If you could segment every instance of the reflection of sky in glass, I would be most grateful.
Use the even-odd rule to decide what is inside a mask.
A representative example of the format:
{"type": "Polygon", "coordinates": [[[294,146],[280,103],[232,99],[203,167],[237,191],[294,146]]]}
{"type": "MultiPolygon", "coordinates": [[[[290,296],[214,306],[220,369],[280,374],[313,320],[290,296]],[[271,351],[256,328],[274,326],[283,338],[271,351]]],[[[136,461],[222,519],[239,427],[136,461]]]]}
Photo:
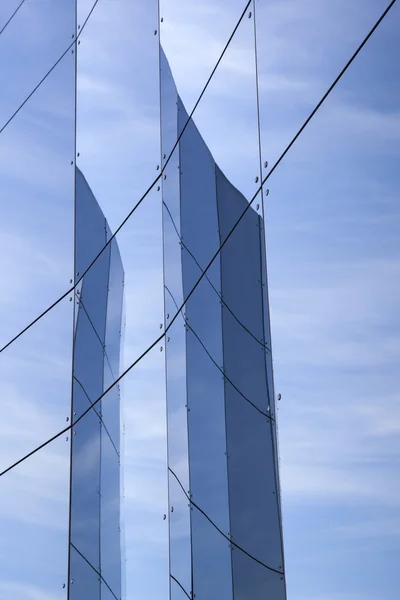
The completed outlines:
{"type": "MultiPolygon", "coordinates": [[[[271,191],[266,205],[274,355],[280,415],[286,553],[290,593],[296,600],[397,599],[398,581],[398,390],[399,216],[397,208],[398,118],[398,7],[394,8],[322,110],[268,182],[271,191]]],[[[191,109],[242,9],[242,0],[205,0],[193,4],[182,0],[161,0],[162,25],[157,24],[157,3],[111,1],[99,2],[81,38],[78,61],[79,71],[78,160],[114,230],[152,180],[159,162],[158,95],[158,29],[186,108],[191,109]]],[[[4,282],[0,298],[1,338],[5,342],[67,288],[73,275],[72,259],[73,55],[68,55],[0,137],[0,266],[4,282]]],[[[326,2],[322,1],[257,3],[263,154],[271,166],[385,5],[385,1],[326,2]]],[[[68,444],[64,437],[2,479],[0,490],[1,535],[0,595],[28,600],[64,596],[68,507],[68,444]]],[[[165,465],[164,355],[156,348],[126,379],[126,506],[129,598],[166,598],[168,585],[165,465]]],[[[0,459],[5,466],[63,427],[69,412],[72,306],[68,298],[0,357],[2,416],[0,424],[0,459]]],[[[257,174],[253,159],[254,79],[247,43],[237,45],[233,60],[223,59],[212,95],[206,92],[204,110],[196,115],[197,126],[227,178],[246,195],[257,174]]],[[[1,118],[3,123],[70,42],[74,20],[70,6],[46,0],[27,0],[0,40],[1,118]]],[[[159,196],[154,191],[117,237],[126,269],[127,325],[125,356],[127,365],[157,336],[162,319],[161,216],[159,196]]],[[[0,23],[5,22],[18,0],[0,2],[0,23]]],[[[78,1],[80,24],[90,8],[90,0],[78,1]]]]}
{"type": "MultiPolygon", "coordinates": [[[[101,401],[92,412],[88,413],[73,429],[72,448],[71,543],[69,589],[71,599],[85,597],[94,600],[99,597],[99,586],[104,587],[117,597],[121,597],[120,485],[120,408],[119,387],[115,386],[101,401]],[[90,576],[86,584],[80,580],[86,576],[86,562],[101,573],[102,580],[90,576]]],[[[113,240],[83,279],[80,294],[76,294],[77,316],[74,347],[73,384],[73,417],[78,416],[112,384],[119,373],[123,280],[124,274],[117,245],[113,240]]],[[[76,192],[76,237],[77,269],[84,271],[110,236],[108,225],[82,173],[78,169],[76,192]]]]}

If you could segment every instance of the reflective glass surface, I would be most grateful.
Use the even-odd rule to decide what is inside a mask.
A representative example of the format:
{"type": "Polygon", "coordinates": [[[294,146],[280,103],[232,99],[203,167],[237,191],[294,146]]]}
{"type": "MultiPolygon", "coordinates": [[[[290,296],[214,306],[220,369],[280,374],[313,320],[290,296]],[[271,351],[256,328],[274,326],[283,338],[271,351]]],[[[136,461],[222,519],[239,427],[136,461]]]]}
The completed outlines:
{"type": "MultiPolygon", "coordinates": [[[[75,17],[73,2],[53,2],[49,0],[29,0],[23,4],[7,26],[3,28],[20,3],[15,0],[1,0],[0,5],[0,269],[2,280],[0,295],[0,348],[8,342],[68,289],[73,275],[73,247],[74,171],[71,161],[74,157],[74,92],[75,70],[74,57],[69,51],[33,94],[35,88],[72,41],[75,17]]],[[[62,437],[0,479],[0,597],[28,598],[32,593],[61,600],[65,594],[68,536],[69,439],[62,437]]],[[[67,297],[0,355],[0,387],[1,409],[0,440],[0,470],[5,469],[65,426],[70,411],[73,302],[67,297]]]]}
{"type": "MultiPolygon", "coordinates": [[[[97,400],[119,375],[122,303],[124,274],[117,245],[114,240],[105,249],[84,277],[76,298],[77,315],[74,344],[73,383],[73,419],[77,418],[94,403],[93,407],[74,428],[72,438],[71,493],[71,541],[69,598],[82,598],[82,594],[93,600],[100,597],[100,590],[112,590],[113,596],[121,599],[120,487],[120,388],[116,384],[98,403],[97,400]],[[86,563],[92,566],[92,574],[88,575],[86,563]],[[99,585],[101,577],[105,580],[99,585]]],[[[77,169],[76,188],[76,277],[83,273],[111,236],[110,230],[85,178],[77,169]]]]}
{"type": "MultiPolygon", "coordinates": [[[[167,346],[167,373],[169,428],[169,457],[180,471],[178,476],[193,502],[190,512],[190,522],[182,527],[185,496],[176,515],[174,510],[170,516],[171,572],[187,590],[189,581],[187,562],[185,569],[183,540],[191,551],[193,592],[197,598],[259,598],[264,597],[285,598],[282,555],[275,427],[270,418],[273,411],[273,383],[262,220],[259,205],[248,210],[201,282],[197,285],[197,280],[248,205],[244,196],[227,178],[216,163],[193,121],[186,126],[188,114],[176,91],[166,60],[162,54],[162,114],[167,116],[162,124],[166,147],[171,147],[176,138],[176,112],[178,121],[178,134],[183,132],[179,145],[179,156],[174,155],[167,166],[164,187],[164,250],[166,289],[166,312],[176,311],[182,300],[190,296],[181,314],[171,329],[171,337],[167,346]],[[173,339],[173,334],[181,332],[182,324],[186,329],[185,338],[173,339]],[[190,485],[186,487],[186,460],[190,485]],[[187,421],[182,405],[186,397],[187,421]]],[[[251,50],[254,64],[254,26],[244,25],[236,41],[251,50]]],[[[253,122],[246,131],[254,134],[254,150],[251,161],[255,173],[259,172],[256,108],[254,100],[253,122]]],[[[182,491],[174,478],[170,476],[170,501],[176,501],[182,491]]],[[[253,179],[253,183],[240,183],[250,196],[259,182],[253,179]]],[[[203,103],[207,107],[207,93],[203,103]]]]}
{"type": "MultiPolygon", "coordinates": [[[[193,501],[199,505],[225,534],[230,535],[229,518],[223,361],[221,307],[220,291],[221,287],[220,263],[217,259],[190,298],[185,307],[187,326],[186,339],[188,420],[189,430],[190,486],[193,501]]],[[[186,128],[180,143],[181,201],[181,232],[183,244],[182,261],[183,291],[186,298],[219,246],[218,223],[214,161],[192,120],[186,128]]],[[[194,509],[192,513],[193,587],[197,598],[209,598],[211,592],[215,597],[230,598],[232,594],[232,584],[229,542],[194,509]]],[[[179,131],[183,129],[189,117],[180,100],[178,106],[179,131]]]]}
{"type": "MultiPolygon", "coordinates": [[[[168,458],[168,465],[179,479],[184,489],[189,493],[190,487],[188,457],[188,413],[186,379],[186,357],[185,330],[183,321],[180,316],[168,331],[165,345],[167,382],[168,458]]],[[[165,325],[169,326],[169,321],[183,302],[182,267],[182,250],[180,242],[181,221],[180,216],[180,167],[178,146],[166,166],[162,182],[163,218],[165,306],[165,325]]],[[[190,510],[188,500],[174,476],[169,473],[169,517],[170,539],[170,572],[190,594],[192,587],[192,560],[190,510]]],[[[161,121],[163,166],[178,137],[177,93],[165,55],[161,51],[161,121]]],[[[171,586],[171,598],[180,598],[182,592],[171,586]]]]}
{"type": "MultiPolygon", "coordinates": [[[[160,169],[159,23],[158,0],[99,0],[81,34],[77,52],[77,165],[84,172],[113,233],[146,191],[160,169]]],[[[167,493],[164,353],[158,347],[125,376],[122,383],[126,399],[125,422],[125,467],[126,497],[123,508],[127,540],[127,586],[131,595],[146,600],[165,597],[168,592],[168,528],[160,516],[166,512],[167,493]],[[145,538],[151,562],[142,550],[145,538]],[[160,577],[154,577],[154,572],[162,573],[160,577]]],[[[163,321],[163,295],[161,213],[161,194],[155,185],[116,236],[116,240],[123,261],[127,314],[125,353],[125,366],[129,366],[153,341],[160,333],[159,326],[163,321]]],[[[106,343],[107,355],[112,374],[118,373],[117,363],[119,342],[118,327],[114,327],[112,314],[119,321],[119,287],[122,280],[117,271],[113,282],[113,262],[118,263],[113,242],[111,252],[110,289],[108,297],[106,343]]],[[[119,397],[112,390],[102,404],[103,419],[116,446],[119,426],[112,407],[119,397]]],[[[78,25],[82,26],[96,0],[78,0],[78,25]]],[[[105,387],[108,374],[105,368],[105,387]]]]}
{"type": "MultiPolygon", "coordinates": [[[[227,376],[234,381],[237,387],[256,407],[250,405],[227,381],[225,390],[226,400],[227,437],[231,518],[231,530],[233,541],[264,564],[277,570],[282,570],[282,554],[276,480],[276,456],[275,439],[270,418],[269,396],[266,372],[266,349],[241,327],[228,311],[223,307],[224,364],[227,376]]],[[[264,303],[266,299],[262,271],[262,247],[260,235],[261,219],[251,207],[221,251],[222,291],[224,299],[257,338],[264,343],[264,303]]],[[[281,599],[285,597],[284,583],[279,574],[274,573],[252,561],[257,567],[252,566],[251,572],[256,571],[257,575],[251,576],[250,570],[241,566],[244,561],[247,565],[250,559],[240,552],[233,552],[234,589],[241,598],[255,597],[270,589],[271,576],[274,583],[275,597],[279,590],[281,599]]],[[[221,241],[224,240],[235,222],[246,207],[246,200],[234,189],[221,172],[217,171],[218,209],[219,213],[221,241]]]]}

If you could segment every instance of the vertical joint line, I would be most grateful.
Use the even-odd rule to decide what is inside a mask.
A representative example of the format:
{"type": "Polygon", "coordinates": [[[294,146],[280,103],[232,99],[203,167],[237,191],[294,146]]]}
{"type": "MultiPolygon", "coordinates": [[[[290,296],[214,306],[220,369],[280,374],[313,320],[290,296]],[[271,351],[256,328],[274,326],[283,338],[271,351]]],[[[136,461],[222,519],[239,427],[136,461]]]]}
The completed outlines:
{"type": "MultiPolygon", "coordinates": [[[[78,0],[74,0],[73,6],[74,10],[74,33],[75,39],[74,66],[74,135],[73,150],[74,154],[73,161],[73,166],[74,170],[73,177],[73,278],[74,286],[76,282],[77,255],[76,257],[76,214],[77,194],[76,189],[77,185],[76,174],[77,135],[77,70],[78,66],[77,57],[77,47],[78,24],[77,20],[78,0]]],[[[68,536],[67,578],[67,600],[69,600],[71,595],[71,560],[72,526],[72,490],[73,468],[73,428],[70,431],[70,463],[69,486],[69,513],[68,536]]],[[[73,294],[72,327],[71,386],[70,415],[70,422],[72,426],[74,414],[74,371],[75,349],[76,305],[75,288],[73,294]]]]}
{"type": "Polygon", "coordinates": [[[261,199],[262,215],[264,226],[265,228],[264,192],[262,166],[262,150],[261,127],[260,101],[259,84],[258,48],[257,37],[257,23],[256,0],[253,0],[253,17],[254,39],[254,50],[255,72],[256,96],[257,123],[258,133],[259,168],[259,179],[261,183],[261,199]]]}
{"type": "MultiPolygon", "coordinates": [[[[165,338],[164,367],[165,401],[166,433],[167,493],[167,505],[168,509],[167,513],[168,525],[168,552],[169,582],[169,598],[172,600],[171,567],[171,539],[170,508],[171,503],[170,496],[169,454],[169,426],[168,403],[168,383],[167,372],[168,368],[167,355],[168,350],[165,338]]],[[[160,161],[161,174],[164,168],[163,149],[162,102],[162,87],[161,54],[162,50],[161,41],[161,23],[160,0],[157,0],[157,29],[159,30],[158,41],[158,68],[159,90],[159,139],[160,161]]],[[[167,320],[166,316],[167,312],[165,281],[166,274],[165,261],[165,236],[164,213],[163,203],[164,193],[164,178],[160,177],[161,217],[162,241],[163,284],[163,303],[164,313],[163,320],[165,333],[167,325],[167,320]]]]}

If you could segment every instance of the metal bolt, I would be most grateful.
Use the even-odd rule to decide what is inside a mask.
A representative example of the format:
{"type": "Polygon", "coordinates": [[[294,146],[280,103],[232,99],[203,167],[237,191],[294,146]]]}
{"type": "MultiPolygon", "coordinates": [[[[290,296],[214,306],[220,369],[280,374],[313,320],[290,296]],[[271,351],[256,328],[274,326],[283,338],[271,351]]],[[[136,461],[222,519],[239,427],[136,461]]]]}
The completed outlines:
{"type": "Polygon", "coordinates": [[[264,168],[268,168],[268,161],[265,161],[264,164],[264,168]]]}
{"type": "Polygon", "coordinates": [[[250,11],[248,16],[249,18],[249,20],[252,16],[252,12],[250,11]]]}
{"type": "Polygon", "coordinates": [[[161,17],[161,24],[164,20],[163,17],[161,17]]]}
{"type": "Polygon", "coordinates": [[[269,189],[266,189],[265,192],[265,196],[268,196],[269,194],[269,189]]]}
{"type": "Polygon", "coordinates": [[[256,206],[256,210],[259,210],[260,206],[258,203],[256,206]]]}
{"type": "Polygon", "coordinates": [[[157,35],[157,30],[154,30],[154,35],[157,35]]]}
{"type": "Polygon", "coordinates": [[[164,351],[163,350],[163,346],[160,347],[160,352],[164,351]]]}
{"type": "Polygon", "coordinates": [[[255,178],[255,182],[256,184],[259,180],[259,178],[257,175],[255,178]]]}

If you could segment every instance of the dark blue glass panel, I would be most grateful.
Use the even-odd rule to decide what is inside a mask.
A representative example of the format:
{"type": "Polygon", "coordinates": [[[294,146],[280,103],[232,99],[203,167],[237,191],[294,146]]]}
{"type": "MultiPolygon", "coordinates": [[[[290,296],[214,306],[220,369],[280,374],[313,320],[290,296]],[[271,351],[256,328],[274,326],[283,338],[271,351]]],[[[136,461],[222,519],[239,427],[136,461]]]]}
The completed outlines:
{"type": "MultiPolygon", "coordinates": [[[[119,372],[121,344],[121,326],[122,304],[124,281],[124,273],[117,243],[115,239],[110,243],[111,252],[110,261],[109,284],[107,311],[106,332],[105,340],[106,350],[109,360],[111,371],[116,377],[119,372]]],[[[110,239],[109,233],[106,239],[110,239]]]]}
{"type": "Polygon", "coordinates": [[[214,598],[220,600],[232,600],[233,596],[232,577],[231,551],[229,541],[194,507],[192,513],[193,560],[193,566],[194,577],[193,584],[196,598],[206,599],[214,598]]]}
{"type": "MultiPolygon", "coordinates": [[[[73,470],[72,481],[71,532],[71,542],[96,569],[100,570],[100,553],[99,548],[100,530],[100,418],[94,411],[90,411],[74,428],[72,437],[73,449],[72,466],[73,470]]],[[[74,565],[71,563],[71,579],[75,579],[74,565]]],[[[79,598],[75,594],[75,588],[71,588],[71,598],[79,598]]]]}
{"type": "MultiPolygon", "coordinates": [[[[269,406],[266,365],[266,350],[242,328],[227,310],[223,308],[224,364],[227,376],[237,387],[264,415],[248,403],[227,380],[225,387],[231,528],[232,540],[261,562],[277,570],[283,569],[278,493],[276,482],[275,440],[268,410],[269,406]]],[[[229,239],[221,252],[222,294],[227,303],[260,341],[265,341],[263,328],[265,292],[262,274],[262,247],[260,239],[260,217],[250,208],[235,231],[229,239]]],[[[262,567],[235,549],[233,553],[234,593],[242,598],[255,597],[271,589],[271,576],[274,582],[275,597],[285,598],[284,582],[280,575],[262,567]],[[255,569],[257,574],[252,579],[251,574],[255,569]],[[250,573],[249,561],[254,565],[250,573]]],[[[225,239],[229,231],[247,205],[246,200],[229,183],[221,172],[217,171],[218,208],[219,212],[221,241],[225,239]]]]}

